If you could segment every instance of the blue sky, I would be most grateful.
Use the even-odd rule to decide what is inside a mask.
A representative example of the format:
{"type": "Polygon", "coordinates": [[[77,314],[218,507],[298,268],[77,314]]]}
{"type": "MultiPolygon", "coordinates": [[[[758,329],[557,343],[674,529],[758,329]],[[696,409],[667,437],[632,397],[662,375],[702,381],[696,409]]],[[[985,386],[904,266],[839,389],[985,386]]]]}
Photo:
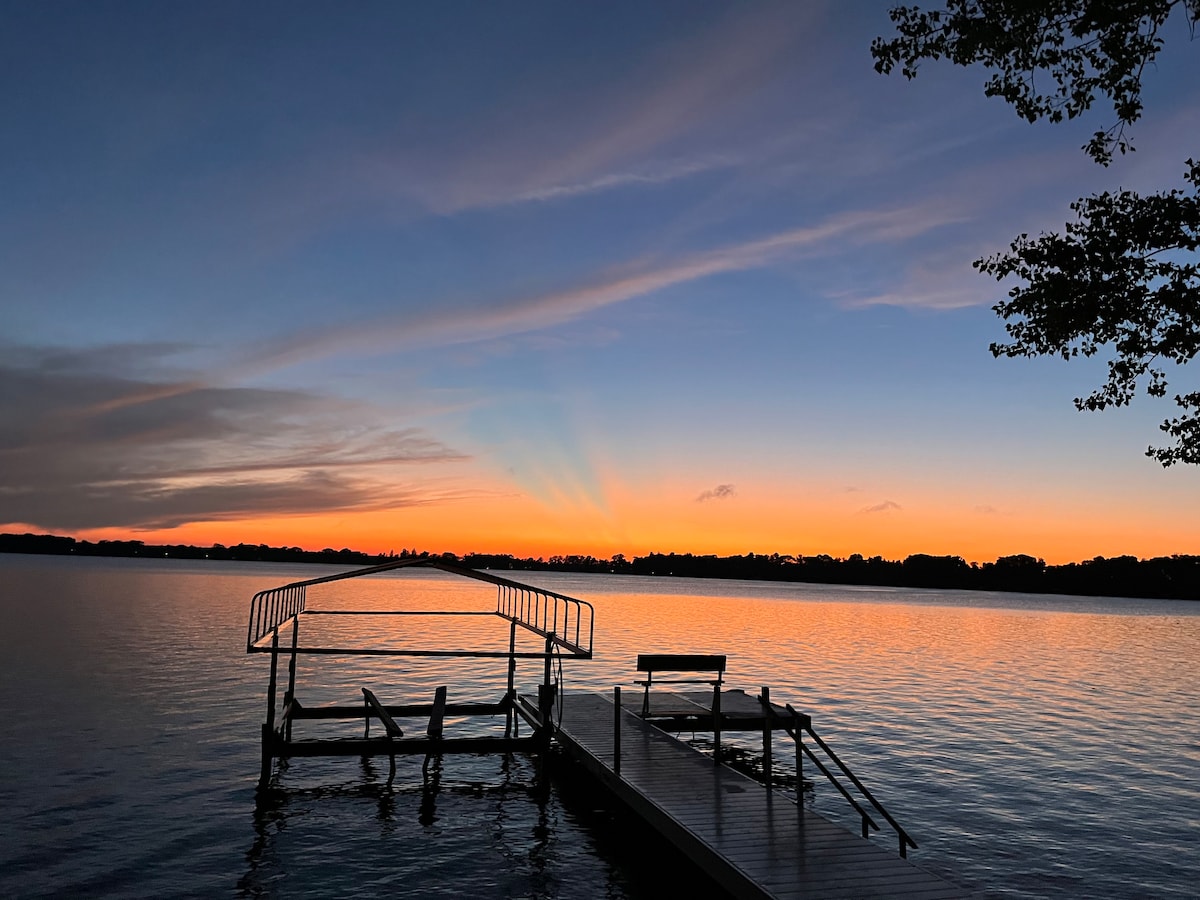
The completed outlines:
{"type": "Polygon", "coordinates": [[[1078,147],[1112,118],[1100,107],[1081,123],[1029,126],[982,92],[983,72],[928,64],[914,82],[874,73],[868,45],[889,28],[886,2],[784,4],[298,4],[6,3],[0,6],[0,90],[9,138],[0,144],[1,427],[0,526],[93,535],[284,543],[563,552],[957,553],[976,560],[1019,551],[1057,559],[1196,551],[1196,472],[1162,468],[1142,455],[1171,407],[1140,396],[1132,408],[1085,416],[1070,403],[1102,380],[1102,363],[994,360],[986,348],[1004,332],[991,308],[1004,289],[971,271],[971,260],[1002,250],[1016,233],[1061,228],[1074,197],[1119,186],[1149,191],[1177,185],[1198,141],[1199,59],[1182,18],[1167,24],[1167,48],[1145,80],[1146,115],[1133,132],[1137,152],[1101,170],[1078,147]]]}

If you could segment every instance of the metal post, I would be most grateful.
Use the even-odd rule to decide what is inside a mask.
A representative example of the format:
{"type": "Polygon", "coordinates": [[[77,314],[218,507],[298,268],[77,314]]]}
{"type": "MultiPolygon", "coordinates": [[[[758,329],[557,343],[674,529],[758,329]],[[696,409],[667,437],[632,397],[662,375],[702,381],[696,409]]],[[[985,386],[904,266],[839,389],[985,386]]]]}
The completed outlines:
{"type": "Polygon", "coordinates": [[[798,717],[793,713],[793,728],[795,735],[795,741],[797,789],[797,801],[802,803],[804,786],[803,781],[803,734],[798,717]]]}
{"type": "Polygon", "coordinates": [[[614,773],[619,776],[621,767],[621,688],[618,686],[614,686],[614,760],[613,765],[614,773]]]}
{"type": "Polygon", "coordinates": [[[268,689],[267,722],[268,728],[274,729],[276,700],[278,650],[279,642],[278,627],[276,626],[273,631],[271,650],[271,660],[268,689]]]}
{"type": "Polygon", "coordinates": [[[265,790],[269,783],[273,756],[271,743],[272,737],[270,726],[264,723],[262,727],[262,743],[260,777],[258,785],[258,790],[265,790]]]}
{"type": "Polygon", "coordinates": [[[265,789],[269,782],[273,757],[273,752],[275,708],[275,699],[277,678],[278,628],[274,628],[271,650],[271,661],[267,701],[267,718],[262,727],[262,753],[259,785],[259,789],[265,789]]]}
{"type": "Polygon", "coordinates": [[[509,655],[507,689],[507,715],[505,736],[509,737],[510,731],[517,727],[515,705],[516,700],[515,685],[515,679],[516,659],[515,654],[516,632],[516,621],[511,621],[510,626],[509,655]]]}
{"type": "Polygon", "coordinates": [[[721,685],[719,681],[714,685],[714,696],[712,708],[714,735],[714,762],[719,764],[719,760],[721,747],[721,685]]]}
{"type": "MultiPolygon", "coordinates": [[[[295,683],[297,659],[298,633],[298,613],[293,618],[293,624],[291,646],[291,655],[289,665],[289,674],[288,687],[285,697],[285,703],[292,704],[294,700],[295,683]]],[[[285,724],[285,739],[290,742],[292,737],[292,713],[290,709],[285,724]]]]}
{"type": "Polygon", "coordinates": [[[763,772],[766,785],[770,789],[772,782],[772,720],[770,702],[770,688],[764,685],[761,690],[761,701],[763,705],[764,722],[762,735],[763,747],[763,772]]]}
{"type": "Polygon", "coordinates": [[[553,644],[551,638],[547,637],[545,644],[544,680],[539,689],[538,703],[540,720],[540,729],[543,739],[549,740],[552,718],[552,710],[555,700],[552,680],[552,656],[553,644]]]}

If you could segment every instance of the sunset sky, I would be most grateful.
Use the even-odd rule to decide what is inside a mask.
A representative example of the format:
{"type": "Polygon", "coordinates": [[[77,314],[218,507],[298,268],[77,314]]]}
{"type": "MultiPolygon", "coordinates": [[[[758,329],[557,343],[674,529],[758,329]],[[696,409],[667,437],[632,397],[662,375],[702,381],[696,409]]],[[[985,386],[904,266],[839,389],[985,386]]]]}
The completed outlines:
{"type": "Polygon", "coordinates": [[[625,553],[956,554],[977,562],[1024,552],[1058,563],[1100,555],[1200,553],[1200,471],[1161,467],[1143,454],[1174,405],[1140,395],[1130,409],[1080,414],[1071,402],[1103,381],[1103,361],[993,360],[987,345],[1005,334],[991,307],[1007,290],[970,268],[1022,232],[1061,229],[1073,198],[1118,186],[1146,191],[1181,186],[1185,158],[1200,151],[1200,52],[1180,14],[1166,26],[1167,49],[1144,79],[1146,114],[1132,133],[1137,152],[1102,170],[1079,147],[1114,118],[1102,105],[1071,125],[1025,125],[1001,100],[983,98],[983,72],[930,63],[914,82],[873,72],[870,39],[889,32],[888,2],[407,4],[3,2],[0,13],[0,529],[165,542],[598,555],[625,553]]]}

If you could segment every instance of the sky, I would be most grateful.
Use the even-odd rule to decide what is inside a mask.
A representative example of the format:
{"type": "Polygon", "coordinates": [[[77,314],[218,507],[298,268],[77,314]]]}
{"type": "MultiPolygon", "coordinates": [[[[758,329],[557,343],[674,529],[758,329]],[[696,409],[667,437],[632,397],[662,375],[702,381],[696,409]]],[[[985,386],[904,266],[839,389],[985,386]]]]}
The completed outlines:
{"type": "Polygon", "coordinates": [[[1100,169],[1079,148],[1113,116],[1101,105],[1077,123],[1029,125],[983,91],[983,71],[928,63],[914,81],[875,73],[868,46],[889,31],[888,2],[406,4],[0,2],[0,530],[148,541],[552,555],[625,553],[949,554],[980,562],[1022,552],[1057,563],[1102,556],[1200,553],[1200,472],[1145,457],[1174,405],[1141,395],[1128,408],[1080,414],[1071,402],[1103,382],[1103,360],[994,360],[987,345],[1006,336],[992,307],[1008,288],[974,272],[971,261],[1003,251],[1016,234],[1060,230],[1076,197],[1119,187],[1150,191],[1183,185],[1184,160],[1200,146],[1200,53],[1180,15],[1166,24],[1166,49],[1144,77],[1145,115],[1132,131],[1136,151],[1100,169]]]}

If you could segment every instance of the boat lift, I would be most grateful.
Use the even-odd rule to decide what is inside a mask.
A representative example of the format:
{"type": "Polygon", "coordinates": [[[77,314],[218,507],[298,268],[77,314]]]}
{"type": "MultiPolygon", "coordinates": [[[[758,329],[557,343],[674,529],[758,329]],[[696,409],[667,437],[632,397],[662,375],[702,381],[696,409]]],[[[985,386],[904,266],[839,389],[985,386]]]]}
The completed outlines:
{"type": "Polygon", "coordinates": [[[482,571],[455,565],[436,557],[402,558],[373,566],[292,583],[257,593],[251,601],[246,652],[270,654],[266,717],[262,730],[262,757],[258,787],[261,792],[269,786],[275,759],[317,756],[389,756],[394,777],[396,754],[424,754],[426,758],[453,753],[503,752],[547,746],[553,732],[551,714],[556,702],[557,683],[553,678],[553,659],[591,659],[595,611],[588,602],[482,571]],[[362,705],[304,706],[297,697],[297,659],[306,655],[350,657],[430,657],[491,659],[507,661],[507,689],[497,702],[448,703],[446,687],[438,687],[432,702],[389,705],[364,685],[362,705]],[[472,610],[372,609],[323,608],[313,602],[311,588],[343,580],[368,577],[408,567],[429,567],[496,586],[495,609],[472,610]],[[313,616],[421,616],[423,624],[444,626],[450,636],[457,616],[497,617],[508,624],[508,649],[430,648],[423,647],[309,644],[301,642],[301,621],[313,616]],[[492,717],[505,715],[504,735],[457,737],[443,733],[443,717],[492,717]],[[298,722],[336,719],[361,720],[364,726],[362,737],[293,737],[298,722]],[[538,660],[544,665],[536,699],[517,693],[516,681],[517,660],[538,660]],[[428,718],[425,737],[405,737],[395,718],[428,718]],[[540,638],[537,649],[518,649],[518,632],[540,638]],[[280,657],[287,665],[286,685],[279,708],[280,657]],[[370,736],[371,719],[381,722],[383,735],[370,736]],[[533,729],[529,735],[520,735],[519,720],[523,720],[533,729]]]}

